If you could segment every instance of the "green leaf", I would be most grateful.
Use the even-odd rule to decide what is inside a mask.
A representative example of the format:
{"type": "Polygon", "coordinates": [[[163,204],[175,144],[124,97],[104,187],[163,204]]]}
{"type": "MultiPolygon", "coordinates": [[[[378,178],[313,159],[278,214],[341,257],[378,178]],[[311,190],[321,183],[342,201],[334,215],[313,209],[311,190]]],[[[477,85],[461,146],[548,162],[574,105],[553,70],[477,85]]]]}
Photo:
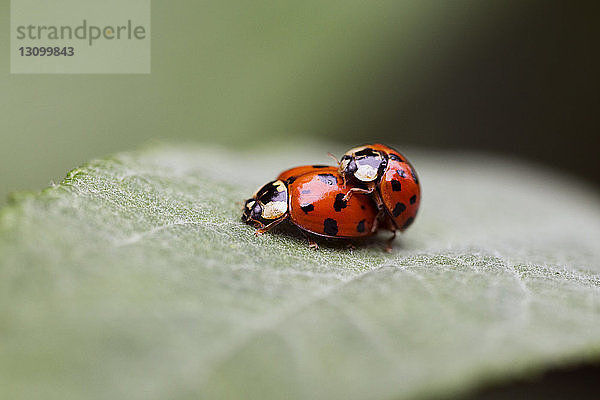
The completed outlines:
{"type": "Polygon", "coordinates": [[[382,251],[386,233],[349,251],[341,244],[322,243],[319,251],[309,249],[304,238],[289,228],[255,238],[252,228],[240,222],[240,204],[258,187],[291,165],[326,161],[324,146],[268,147],[239,154],[216,148],[161,146],[93,162],[69,173],[62,183],[34,195],[21,195],[0,213],[0,398],[116,398],[139,399],[190,398],[277,398],[378,399],[457,395],[492,382],[528,375],[553,366],[600,358],[600,212],[598,194],[556,173],[518,163],[470,154],[407,152],[421,175],[424,202],[414,225],[398,239],[391,255],[382,251]]]}

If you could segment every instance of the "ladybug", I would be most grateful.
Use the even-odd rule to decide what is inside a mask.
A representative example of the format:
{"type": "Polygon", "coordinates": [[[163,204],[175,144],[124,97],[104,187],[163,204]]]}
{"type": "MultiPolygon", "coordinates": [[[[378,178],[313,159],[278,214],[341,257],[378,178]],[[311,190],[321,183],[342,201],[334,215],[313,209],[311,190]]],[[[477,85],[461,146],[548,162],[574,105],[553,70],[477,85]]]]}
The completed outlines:
{"type": "MultiPolygon", "coordinates": [[[[325,166],[301,166],[282,172],[277,179],[266,184],[250,199],[245,202],[242,221],[257,227],[255,234],[260,235],[287,219],[304,232],[323,237],[348,239],[365,237],[374,234],[377,228],[377,219],[379,211],[370,196],[358,193],[346,200],[346,195],[351,191],[343,185],[344,181],[337,167],[325,166]]],[[[316,243],[307,235],[310,247],[317,247],[316,243]]]]}
{"type": "Polygon", "coordinates": [[[348,182],[352,186],[344,200],[355,194],[371,194],[379,209],[384,211],[389,217],[393,223],[392,229],[394,236],[390,239],[389,245],[396,235],[396,230],[403,231],[413,223],[419,207],[421,195],[419,180],[414,168],[402,154],[392,148],[382,144],[370,144],[351,149],[343,155],[339,163],[339,172],[343,176],[344,182],[348,182]]]}

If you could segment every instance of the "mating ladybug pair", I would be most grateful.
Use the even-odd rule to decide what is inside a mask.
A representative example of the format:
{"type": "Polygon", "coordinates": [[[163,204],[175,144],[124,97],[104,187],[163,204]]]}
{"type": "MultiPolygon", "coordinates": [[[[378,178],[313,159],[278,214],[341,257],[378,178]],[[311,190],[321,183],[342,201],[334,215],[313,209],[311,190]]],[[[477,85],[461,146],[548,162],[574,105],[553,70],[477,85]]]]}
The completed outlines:
{"type": "MultiPolygon", "coordinates": [[[[322,165],[300,166],[282,172],[277,179],[266,184],[250,199],[245,202],[242,220],[257,227],[256,235],[261,234],[288,219],[305,233],[331,238],[352,239],[373,235],[380,229],[386,229],[394,233],[386,245],[389,250],[398,230],[403,231],[413,222],[418,210],[420,201],[420,188],[417,176],[411,164],[396,150],[381,144],[371,144],[351,149],[341,159],[336,167],[322,165]]],[[[316,243],[307,235],[311,247],[317,247],[316,243]]]]}

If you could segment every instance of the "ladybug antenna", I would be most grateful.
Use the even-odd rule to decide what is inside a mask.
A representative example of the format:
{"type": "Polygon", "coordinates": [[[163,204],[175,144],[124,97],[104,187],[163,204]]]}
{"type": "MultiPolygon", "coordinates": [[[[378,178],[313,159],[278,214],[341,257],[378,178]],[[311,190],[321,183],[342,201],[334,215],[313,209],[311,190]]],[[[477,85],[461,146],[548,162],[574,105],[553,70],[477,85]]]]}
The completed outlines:
{"type": "MultiPolygon", "coordinates": [[[[334,159],[340,170],[341,168],[341,163],[337,158],[335,155],[330,152],[328,152],[328,156],[329,156],[334,159]]],[[[343,182],[342,188],[346,189],[346,178],[345,174],[341,174],[343,182]]]]}
{"type": "Polygon", "coordinates": [[[339,168],[340,164],[340,163],[338,159],[335,155],[330,152],[328,152],[327,155],[332,158],[333,158],[335,162],[338,166],[339,168]]]}
{"type": "MultiPolygon", "coordinates": [[[[341,163],[335,155],[330,152],[327,152],[328,156],[334,159],[336,164],[339,166],[337,167],[341,169],[341,163]]],[[[346,189],[346,178],[345,174],[341,174],[342,176],[343,184],[342,188],[346,189]]]]}

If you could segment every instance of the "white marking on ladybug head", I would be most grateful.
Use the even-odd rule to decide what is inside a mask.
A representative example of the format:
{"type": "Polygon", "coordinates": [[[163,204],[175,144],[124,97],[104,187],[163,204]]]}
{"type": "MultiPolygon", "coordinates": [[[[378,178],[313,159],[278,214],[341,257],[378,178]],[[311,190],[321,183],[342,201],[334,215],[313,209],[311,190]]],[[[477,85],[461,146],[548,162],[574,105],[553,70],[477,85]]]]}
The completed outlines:
{"type": "Polygon", "coordinates": [[[250,201],[252,202],[247,203],[246,206],[248,209],[252,209],[255,204],[255,201],[250,201]]]}
{"type": "Polygon", "coordinates": [[[288,206],[287,202],[281,201],[273,201],[263,205],[262,217],[266,219],[274,219],[278,218],[282,216],[287,212],[288,206]]]}
{"type": "Polygon", "coordinates": [[[376,179],[378,175],[378,169],[370,165],[366,164],[361,164],[357,161],[357,171],[354,173],[355,177],[361,181],[367,182],[372,181],[376,179]]]}
{"type": "Polygon", "coordinates": [[[278,180],[273,183],[273,184],[276,188],[278,192],[282,192],[286,190],[286,188],[285,183],[280,180],[278,180]]]}

